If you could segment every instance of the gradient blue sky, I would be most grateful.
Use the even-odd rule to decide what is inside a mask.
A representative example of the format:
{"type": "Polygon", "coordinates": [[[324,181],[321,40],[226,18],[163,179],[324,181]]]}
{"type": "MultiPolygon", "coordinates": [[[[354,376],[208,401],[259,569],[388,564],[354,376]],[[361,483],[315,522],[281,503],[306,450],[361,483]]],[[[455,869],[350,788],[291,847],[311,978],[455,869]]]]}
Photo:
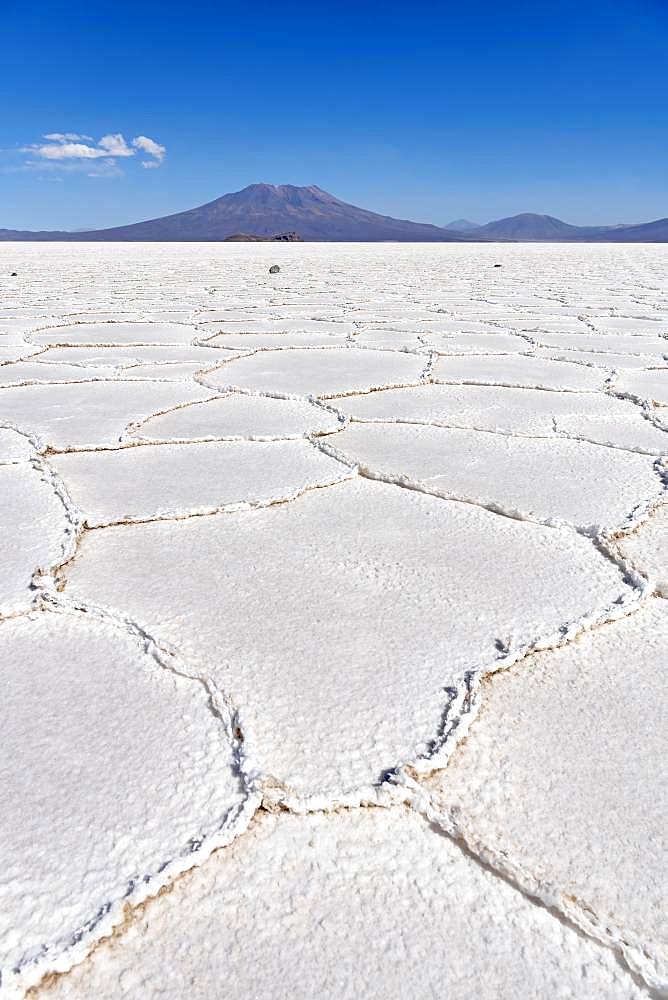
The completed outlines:
{"type": "Polygon", "coordinates": [[[189,208],[256,181],[318,185],[344,199],[387,214],[443,224],[460,215],[482,222],[523,211],[545,212],[579,224],[635,222],[668,216],[668,0],[470,0],[466,3],[293,3],[288,0],[175,4],[120,0],[21,2],[0,0],[0,228],[82,228],[121,224],[189,208]],[[97,142],[103,135],[148,136],[167,148],[158,169],[142,169],[139,153],[118,158],[46,160],[27,149],[52,132],[85,134],[97,142]]]}

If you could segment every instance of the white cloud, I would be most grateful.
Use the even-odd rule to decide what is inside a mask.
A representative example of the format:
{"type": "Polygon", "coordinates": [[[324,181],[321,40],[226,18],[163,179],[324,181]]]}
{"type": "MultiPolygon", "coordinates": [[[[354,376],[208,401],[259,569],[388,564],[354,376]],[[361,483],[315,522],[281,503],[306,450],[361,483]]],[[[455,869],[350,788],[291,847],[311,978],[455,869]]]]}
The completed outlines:
{"type": "Polygon", "coordinates": [[[42,136],[47,142],[22,147],[18,152],[31,154],[34,158],[24,165],[28,168],[48,167],[65,171],[73,171],[79,166],[87,171],[89,177],[118,176],[122,172],[115,159],[136,156],[138,150],[151,158],[140,162],[143,168],[150,170],[159,167],[167,153],[166,148],[146,135],[136,135],[129,144],[121,132],[112,132],[103,136],[97,142],[88,135],[82,135],[77,132],[49,132],[42,136]]]}
{"type": "Polygon", "coordinates": [[[154,158],[149,161],[142,161],[142,167],[158,167],[166,155],[166,148],[152,139],[141,135],[133,138],[130,146],[121,133],[105,134],[93,145],[94,140],[89,137],[75,133],[50,133],[43,136],[47,143],[24,147],[19,151],[29,153],[44,161],[72,161],[103,160],[111,166],[111,157],[129,158],[136,155],[137,149],[154,158]]]}
{"type": "Polygon", "coordinates": [[[83,143],[65,142],[54,143],[27,147],[22,150],[47,160],[90,159],[102,158],[110,155],[109,150],[92,147],[83,143]]]}
{"type": "Polygon", "coordinates": [[[133,147],[140,149],[147,154],[155,158],[158,163],[150,163],[143,161],[142,166],[157,166],[165,158],[167,148],[148,137],[140,135],[136,137],[132,140],[133,147]]]}
{"type": "Polygon", "coordinates": [[[122,134],[118,133],[116,134],[110,134],[103,136],[99,141],[97,145],[105,151],[103,155],[109,155],[125,157],[133,156],[134,152],[127,144],[122,134]]]}
{"type": "Polygon", "coordinates": [[[42,138],[52,141],[61,142],[71,141],[75,142],[80,140],[89,141],[93,141],[93,137],[88,135],[73,133],[51,133],[42,135],[42,138]]]}

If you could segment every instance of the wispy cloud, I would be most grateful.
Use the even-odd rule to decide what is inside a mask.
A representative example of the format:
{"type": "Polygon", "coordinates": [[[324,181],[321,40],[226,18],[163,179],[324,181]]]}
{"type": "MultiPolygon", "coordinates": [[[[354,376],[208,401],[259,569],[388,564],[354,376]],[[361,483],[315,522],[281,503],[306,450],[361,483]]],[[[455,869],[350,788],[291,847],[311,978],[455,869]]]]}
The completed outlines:
{"type": "Polygon", "coordinates": [[[166,154],[166,147],[158,143],[152,139],[146,136],[141,135],[136,137],[132,140],[132,146],[153,157],[155,161],[148,163],[142,161],[142,166],[154,167],[160,164],[163,160],[166,154]]]}
{"type": "Polygon", "coordinates": [[[42,138],[53,141],[59,141],[63,142],[68,141],[76,141],[80,140],[89,141],[93,141],[93,137],[88,135],[73,133],[50,133],[42,136],[42,138]]]}
{"type": "Polygon", "coordinates": [[[84,174],[89,177],[108,178],[122,176],[123,172],[114,159],[100,159],[96,160],[74,159],[61,161],[55,160],[27,160],[20,164],[14,164],[0,166],[0,174],[31,174],[42,179],[57,179],[52,175],[84,174]]]}
{"type": "Polygon", "coordinates": [[[19,152],[28,153],[35,158],[28,166],[43,164],[61,164],[64,170],[75,164],[83,164],[87,161],[99,161],[100,169],[90,169],[89,176],[108,176],[121,173],[115,162],[117,158],[133,158],[139,150],[151,158],[140,162],[142,166],[148,168],[156,168],[161,165],[166,155],[166,147],[149,137],[142,135],[136,136],[128,143],[122,133],[112,133],[102,136],[97,142],[89,136],[71,132],[53,132],[41,136],[46,142],[33,144],[29,146],[20,148],[19,152]]]}

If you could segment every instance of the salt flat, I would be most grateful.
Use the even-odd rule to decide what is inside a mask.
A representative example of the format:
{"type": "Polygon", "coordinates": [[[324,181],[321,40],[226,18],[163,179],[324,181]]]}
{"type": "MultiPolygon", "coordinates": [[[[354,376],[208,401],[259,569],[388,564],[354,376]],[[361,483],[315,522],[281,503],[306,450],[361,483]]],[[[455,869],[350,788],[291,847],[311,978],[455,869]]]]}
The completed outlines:
{"type": "Polygon", "coordinates": [[[665,665],[668,661],[666,511],[668,436],[668,248],[662,246],[249,244],[0,244],[0,748],[0,997],[136,1000],[141,997],[375,998],[634,998],[668,996],[663,881],[665,866],[665,665]]]}

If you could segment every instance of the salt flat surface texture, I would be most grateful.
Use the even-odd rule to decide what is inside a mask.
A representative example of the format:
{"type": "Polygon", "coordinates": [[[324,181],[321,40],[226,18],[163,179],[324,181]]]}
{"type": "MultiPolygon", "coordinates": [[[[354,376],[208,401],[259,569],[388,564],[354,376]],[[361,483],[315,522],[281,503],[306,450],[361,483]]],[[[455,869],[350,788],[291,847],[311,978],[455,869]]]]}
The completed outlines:
{"type": "Polygon", "coordinates": [[[668,660],[665,459],[668,449],[668,248],[660,246],[1,244],[0,263],[0,997],[139,998],[295,997],[624,998],[668,996],[660,875],[665,871],[665,664],[668,660]]]}
{"type": "Polygon", "coordinates": [[[413,814],[398,809],[297,816],[264,816],[228,850],[218,853],[133,924],[121,945],[117,942],[42,993],[51,1000],[98,997],[102,1000],[158,996],[171,1000],[211,1000],[213,984],[233,983],[236,996],[309,1000],[316,996],[377,1000],[452,996],[462,1000],[497,1000],[501,997],[541,1000],[547,996],[583,1000],[638,1000],[647,994],[627,977],[611,953],[599,948],[484,869],[413,814]]]}
{"type": "Polygon", "coordinates": [[[449,768],[427,782],[437,816],[474,848],[551,906],[556,905],[582,927],[622,945],[631,964],[659,989],[668,975],[668,937],[662,864],[665,860],[665,800],[656,797],[656,780],[668,753],[665,722],[668,708],[664,678],[668,641],[668,602],[656,597],[622,622],[610,624],[548,655],[537,654],[519,667],[491,679],[486,685],[481,712],[449,768]]]}

